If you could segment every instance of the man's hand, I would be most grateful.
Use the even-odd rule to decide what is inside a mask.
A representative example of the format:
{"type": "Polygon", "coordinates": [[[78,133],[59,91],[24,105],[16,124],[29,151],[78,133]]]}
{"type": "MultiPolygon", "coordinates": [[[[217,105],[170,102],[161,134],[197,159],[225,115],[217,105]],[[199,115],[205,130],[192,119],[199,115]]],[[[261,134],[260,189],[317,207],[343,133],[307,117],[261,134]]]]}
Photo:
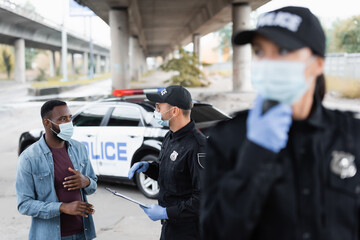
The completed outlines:
{"type": "Polygon", "coordinates": [[[143,161],[139,162],[138,162],[133,165],[130,169],[128,173],[128,178],[131,179],[133,178],[135,172],[145,172],[149,167],[149,162],[143,161]]]}
{"type": "Polygon", "coordinates": [[[77,215],[85,217],[88,217],[87,213],[88,214],[94,214],[95,212],[93,205],[90,204],[85,202],[79,201],[73,201],[75,202],[66,203],[62,203],[59,210],[60,210],[60,212],[71,215],[77,215]]]}
{"type": "Polygon", "coordinates": [[[79,189],[84,188],[90,185],[90,181],[88,177],[86,177],[79,172],[69,167],[68,169],[71,173],[75,174],[63,179],[66,180],[63,182],[64,188],[68,188],[69,191],[79,189]]]}

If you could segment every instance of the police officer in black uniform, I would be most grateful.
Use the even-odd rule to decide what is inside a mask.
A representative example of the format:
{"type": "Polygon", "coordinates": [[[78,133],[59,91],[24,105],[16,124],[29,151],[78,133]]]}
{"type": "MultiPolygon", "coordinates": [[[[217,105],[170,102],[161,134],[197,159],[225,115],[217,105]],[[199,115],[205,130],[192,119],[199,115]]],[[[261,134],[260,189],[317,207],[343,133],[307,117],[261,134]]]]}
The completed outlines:
{"type": "Polygon", "coordinates": [[[360,174],[357,170],[360,166],[360,121],[354,118],[354,113],[330,110],[321,105],[325,90],[324,75],[325,35],[318,20],[307,8],[295,7],[285,7],[262,15],[259,19],[256,30],[237,33],[233,39],[234,43],[240,45],[251,43],[255,60],[252,64],[252,84],[259,94],[251,110],[239,112],[234,118],[215,127],[208,140],[207,154],[202,191],[201,212],[200,220],[202,237],[207,240],[216,239],[286,240],[303,239],[330,240],[351,240],[360,239],[360,174]]]}
{"type": "Polygon", "coordinates": [[[193,105],[190,93],[186,89],[181,86],[174,85],[166,88],[158,94],[146,94],[147,98],[151,101],[156,102],[156,109],[154,113],[154,117],[162,126],[169,126],[170,130],[166,135],[163,141],[158,161],[150,163],[146,162],[139,162],[134,164],[128,173],[131,180],[135,172],[143,172],[153,179],[158,181],[160,189],[158,201],[160,205],[151,205],[146,207],[142,207],[146,214],[154,221],[161,220],[162,228],[161,235],[161,239],[165,240],[172,239],[177,239],[181,240],[194,239],[200,239],[199,228],[200,188],[200,171],[202,167],[202,157],[204,159],[206,139],[204,135],[195,128],[195,124],[190,118],[191,109],[193,105]]]}

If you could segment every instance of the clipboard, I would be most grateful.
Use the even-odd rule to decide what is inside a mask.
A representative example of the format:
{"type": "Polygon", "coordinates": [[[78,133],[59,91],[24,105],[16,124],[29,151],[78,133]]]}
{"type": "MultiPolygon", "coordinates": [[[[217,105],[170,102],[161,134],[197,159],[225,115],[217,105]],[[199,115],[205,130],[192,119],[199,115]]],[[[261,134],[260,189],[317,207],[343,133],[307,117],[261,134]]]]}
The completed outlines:
{"type": "Polygon", "coordinates": [[[139,206],[143,207],[147,208],[148,207],[144,204],[125,195],[119,193],[114,190],[107,187],[105,189],[117,196],[127,200],[136,204],[141,205],[139,206]]]}

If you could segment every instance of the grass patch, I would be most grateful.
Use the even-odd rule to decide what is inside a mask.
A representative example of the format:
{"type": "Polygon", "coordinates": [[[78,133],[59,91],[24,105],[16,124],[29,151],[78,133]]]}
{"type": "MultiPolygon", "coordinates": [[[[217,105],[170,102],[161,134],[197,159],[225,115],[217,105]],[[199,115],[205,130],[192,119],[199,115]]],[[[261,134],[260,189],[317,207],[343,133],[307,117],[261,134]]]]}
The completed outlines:
{"type": "Polygon", "coordinates": [[[345,98],[360,98],[360,79],[350,78],[342,78],[335,76],[326,76],[326,83],[327,91],[333,91],[341,93],[345,98]]]}
{"type": "Polygon", "coordinates": [[[68,81],[65,82],[60,80],[63,78],[60,76],[55,77],[51,78],[47,81],[39,82],[32,83],[31,86],[34,88],[45,88],[63,86],[67,86],[76,84],[83,85],[89,84],[97,81],[102,80],[109,78],[110,78],[110,73],[108,74],[100,75],[95,77],[91,79],[87,78],[85,75],[81,76],[77,75],[78,76],[70,76],[68,77],[68,81]]]}
{"type": "Polygon", "coordinates": [[[232,71],[224,70],[215,70],[217,71],[212,71],[208,74],[211,76],[215,76],[228,77],[232,76],[232,71]]]}
{"type": "Polygon", "coordinates": [[[154,70],[149,70],[147,71],[143,74],[141,74],[141,78],[145,78],[150,76],[151,75],[157,71],[154,70]]]}

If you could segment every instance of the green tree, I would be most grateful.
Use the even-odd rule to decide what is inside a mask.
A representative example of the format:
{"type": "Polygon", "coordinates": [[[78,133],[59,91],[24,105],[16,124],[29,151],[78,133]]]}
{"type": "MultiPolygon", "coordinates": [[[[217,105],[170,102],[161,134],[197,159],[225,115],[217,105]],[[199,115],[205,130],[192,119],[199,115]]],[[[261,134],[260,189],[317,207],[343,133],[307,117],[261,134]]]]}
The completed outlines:
{"type": "Polygon", "coordinates": [[[228,23],[230,24],[224,25],[226,26],[216,32],[219,38],[219,44],[217,48],[221,50],[223,54],[229,54],[230,56],[230,52],[232,45],[232,23],[228,23]]]}
{"type": "Polygon", "coordinates": [[[186,51],[180,46],[179,51],[180,58],[174,58],[168,61],[160,66],[161,69],[167,72],[172,71],[178,72],[179,74],[171,77],[171,78],[165,81],[165,83],[169,83],[172,85],[181,85],[185,87],[195,87],[208,86],[210,83],[205,77],[204,73],[199,69],[199,63],[198,59],[196,55],[186,51]]]}
{"type": "Polygon", "coordinates": [[[354,16],[344,20],[340,20],[336,21],[333,25],[333,29],[327,31],[330,41],[328,45],[328,52],[339,52],[356,53],[360,52],[360,15],[358,16],[354,16]]]}
{"type": "Polygon", "coordinates": [[[3,61],[5,66],[8,78],[10,78],[10,74],[13,67],[11,61],[11,55],[4,49],[2,52],[3,61]]]}
{"type": "Polygon", "coordinates": [[[26,48],[25,51],[25,63],[26,69],[32,69],[32,64],[37,55],[40,53],[40,50],[32,48],[26,48]]]}
{"type": "Polygon", "coordinates": [[[6,71],[8,79],[9,78],[10,78],[11,71],[13,70],[14,64],[14,54],[11,46],[5,45],[0,45],[0,50],[1,54],[0,59],[0,68],[2,71],[6,71]]]}

